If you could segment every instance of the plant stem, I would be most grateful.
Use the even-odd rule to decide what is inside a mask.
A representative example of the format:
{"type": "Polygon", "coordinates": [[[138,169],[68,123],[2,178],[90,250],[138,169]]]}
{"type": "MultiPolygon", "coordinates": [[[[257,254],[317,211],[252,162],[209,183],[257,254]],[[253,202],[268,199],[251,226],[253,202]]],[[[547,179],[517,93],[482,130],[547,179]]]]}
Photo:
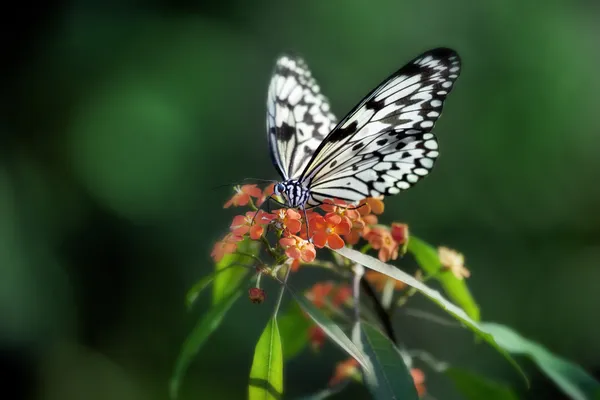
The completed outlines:
{"type": "Polygon", "coordinates": [[[273,318],[276,318],[282,302],[283,296],[284,293],[286,289],[286,285],[291,271],[291,267],[286,265],[287,269],[282,284],[274,311],[273,318]]]}
{"type": "Polygon", "coordinates": [[[249,257],[257,261],[261,267],[262,266],[266,264],[257,256],[253,254],[242,252],[236,251],[235,254],[243,256],[249,257]]]}

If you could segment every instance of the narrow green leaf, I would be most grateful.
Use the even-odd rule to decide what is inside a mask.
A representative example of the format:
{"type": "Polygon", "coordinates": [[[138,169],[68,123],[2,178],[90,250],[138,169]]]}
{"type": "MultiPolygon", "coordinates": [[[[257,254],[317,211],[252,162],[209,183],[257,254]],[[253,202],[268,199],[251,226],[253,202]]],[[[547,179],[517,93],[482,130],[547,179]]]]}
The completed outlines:
{"type": "MultiPolygon", "coordinates": [[[[252,265],[256,262],[250,257],[237,254],[227,254],[216,265],[215,270],[219,271],[226,268],[226,270],[216,276],[214,280],[213,291],[213,304],[217,304],[224,298],[228,296],[248,274],[248,270],[244,268],[227,268],[233,265],[252,265]]],[[[260,247],[260,243],[247,238],[238,243],[238,251],[249,254],[257,255],[260,247]]]]}
{"type": "Polygon", "coordinates": [[[345,247],[335,251],[352,261],[386,275],[394,279],[401,281],[414,288],[431,300],[440,306],[452,316],[464,324],[477,335],[487,342],[505,357],[523,377],[528,386],[529,384],[528,379],[521,368],[505,349],[497,344],[492,334],[488,332],[466,314],[464,310],[447,300],[438,292],[428,287],[424,284],[413,277],[393,266],[384,263],[379,260],[349,248],[345,247]]]}
{"type": "Polygon", "coordinates": [[[205,276],[195,283],[188,291],[185,298],[188,309],[191,308],[198,297],[201,293],[205,289],[212,283],[216,276],[232,267],[235,267],[235,265],[230,265],[215,271],[210,274],[205,276]]]}
{"type": "Polygon", "coordinates": [[[363,322],[361,325],[361,337],[364,351],[369,359],[373,367],[373,375],[367,376],[366,381],[368,388],[375,399],[388,400],[398,399],[407,400],[413,399],[418,400],[418,395],[411,374],[399,352],[389,338],[382,333],[376,328],[369,324],[363,322]]]}
{"type": "Polygon", "coordinates": [[[298,294],[287,285],[287,289],[299,305],[310,317],[325,333],[332,340],[347,353],[359,362],[364,369],[366,373],[371,373],[371,368],[365,355],[352,341],[335,322],[330,319],[302,295],[298,294]]]}
{"type": "Polygon", "coordinates": [[[260,337],[255,349],[253,362],[250,374],[249,389],[249,400],[277,400],[282,398],[283,392],[283,360],[282,345],[277,322],[277,320],[274,316],[269,322],[260,337]]]}
{"type": "Polygon", "coordinates": [[[201,318],[183,344],[175,365],[174,371],[170,381],[170,397],[173,399],[177,398],[178,392],[184,375],[191,362],[199,350],[211,334],[218,328],[227,312],[240,296],[242,292],[239,287],[233,290],[227,297],[207,311],[201,318]]]}
{"type": "Polygon", "coordinates": [[[493,381],[481,376],[465,370],[454,368],[448,368],[445,372],[452,380],[455,384],[457,388],[465,398],[467,400],[478,400],[482,399],[491,400],[519,400],[518,396],[509,387],[493,381]]]}
{"type": "Polygon", "coordinates": [[[494,323],[482,323],[481,325],[489,332],[494,335],[498,344],[511,353],[525,355],[535,362],[540,369],[551,379],[552,379],[561,390],[575,400],[596,399],[600,399],[600,383],[579,366],[565,359],[555,355],[538,343],[529,340],[523,337],[513,330],[506,326],[494,323]]]}
{"type": "Polygon", "coordinates": [[[308,330],[312,324],[310,319],[303,314],[302,310],[296,302],[292,302],[285,312],[278,317],[278,322],[283,348],[283,355],[284,361],[290,360],[302,351],[309,344],[308,330]]]}
{"type": "Polygon", "coordinates": [[[465,281],[457,279],[451,272],[439,274],[441,264],[436,249],[422,240],[411,235],[408,242],[408,251],[412,253],[420,266],[428,275],[435,275],[435,279],[439,281],[447,295],[469,315],[474,321],[480,321],[480,311],[478,306],[472,296],[465,281]]]}

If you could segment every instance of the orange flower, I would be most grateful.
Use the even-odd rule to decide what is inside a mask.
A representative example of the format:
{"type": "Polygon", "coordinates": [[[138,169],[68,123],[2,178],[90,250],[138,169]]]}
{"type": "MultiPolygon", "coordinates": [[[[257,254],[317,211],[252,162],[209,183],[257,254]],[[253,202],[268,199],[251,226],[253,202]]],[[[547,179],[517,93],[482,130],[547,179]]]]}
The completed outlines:
{"type": "Polygon", "coordinates": [[[421,398],[425,395],[426,391],[425,382],[425,376],[422,370],[421,370],[417,368],[412,368],[410,371],[416,389],[419,397],[421,398]]]}
{"type": "Polygon", "coordinates": [[[313,244],[299,237],[294,235],[289,235],[291,236],[280,238],[279,243],[285,250],[286,255],[292,259],[297,260],[301,260],[308,263],[314,261],[316,255],[316,251],[313,244]]]}
{"type": "Polygon", "coordinates": [[[252,303],[259,304],[263,302],[264,302],[266,295],[264,290],[256,287],[254,287],[249,289],[249,298],[252,303]]]}
{"type": "Polygon", "coordinates": [[[321,248],[327,245],[332,249],[339,249],[344,246],[344,242],[340,235],[346,235],[350,233],[351,226],[347,219],[343,219],[338,215],[334,213],[329,213],[323,217],[319,215],[315,215],[311,221],[311,226],[314,232],[312,239],[316,247],[321,248]]]}
{"type": "Polygon", "coordinates": [[[234,218],[230,227],[233,234],[239,236],[243,236],[249,233],[251,239],[256,240],[260,239],[264,232],[264,225],[270,222],[273,216],[266,213],[259,209],[258,212],[250,211],[243,215],[239,215],[234,218]]]}
{"type": "Polygon", "coordinates": [[[332,199],[325,199],[323,204],[319,207],[327,213],[334,213],[339,215],[344,218],[348,218],[351,222],[360,218],[360,214],[357,206],[347,203],[342,200],[338,199],[330,200],[332,199]]]}
{"type": "Polygon", "coordinates": [[[394,286],[395,290],[402,290],[407,286],[404,282],[396,280],[376,271],[370,270],[365,273],[365,279],[369,282],[374,285],[375,289],[378,291],[383,291],[388,281],[393,281],[395,282],[394,286]]]}
{"type": "Polygon", "coordinates": [[[372,213],[378,215],[382,214],[384,211],[384,204],[382,200],[383,199],[370,197],[364,199],[360,201],[358,210],[360,215],[364,216],[372,213]]]}
{"type": "Polygon", "coordinates": [[[219,262],[226,254],[230,254],[234,252],[237,248],[237,243],[243,239],[241,236],[235,235],[233,233],[229,233],[220,241],[215,244],[211,253],[211,256],[215,262],[219,262]]]}
{"type": "Polygon", "coordinates": [[[470,272],[464,265],[464,255],[454,250],[450,249],[446,247],[440,246],[438,249],[438,256],[443,270],[449,270],[453,273],[456,278],[460,280],[470,277],[470,272]]]}
{"type": "Polygon", "coordinates": [[[396,223],[392,223],[391,228],[391,234],[393,239],[399,244],[404,244],[408,241],[409,235],[408,225],[406,224],[396,223]]]}
{"type": "Polygon", "coordinates": [[[290,208],[286,209],[281,209],[273,211],[272,213],[275,217],[274,222],[278,229],[287,229],[288,233],[294,234],[298,233],[301,229],[302,225],[301,214],[294,210],[290,208]]]}
{"type": "Polygon", "coordinates": [[[261,196],[257,199],[256,204],[258,206],[260,206],[268,198],[274,193],[274,188],[275,184],[273,183],[267,186],[262,192],[261,196]]]}
{"type": "Polygon", "coordinates": [[[296,259],[290,259],[291,262],[289,267],[291,268],[291,272],[295,272],[299,269],[300,265],[300,260],[296,259]]]}
{"type": "Polygon", "coordinates": [[[378,257],[382,262],[386,262],[390,260],[395,260],[398,256],[398,244],[393,239],[389,230],[381,227],[373,227],[364,237],[374,249],[379,250],[378,257]]]}
{"type": "Polygon", "coordinates": [[[251,197],[260,198],[262,197],[262,191],[255,185],[245,185],[241,186],[238,185],[234,187],[235,192],[234,196],[230,200],[225,203],[224,208],[228,208],[233,205],[234,206],[245,206],[251,201],[251,197]]]}
{"type": "Polygon", "coordinates": [[[325,333],[321,328],[316,325],[314,325],[309,328],[308,333],[309,341],[313,350],[317,351],[321,348],[324,343],[326,337],[325,333]]]}
{"type": "Polygon", "coordinates": [[[347,379],[352,378],[356,378],[360,376],[359,368],[359,364],[354,358],[350,358],[346,360],[337,364],[335,370],[334,376],[329,380],[329,386],[334,386],[342,382],[347,379]]]}
{"type": "Polygon", "coordinates": [[[319,282],[315,284],[312,287],[305,296],[318,308],[322,308],[324,306],[326,298],[328,297],[331,292],[333,288],[333,282],[319,282]]]}
{"type": "Polygon", "coordinates": [[[352,289],[349,285],[345,284],[340,284],[337,288],[334,295],[332,300],[332,304],[337,307],[344,305],[347,301],[349,299],[352,297],[352,289]]]}

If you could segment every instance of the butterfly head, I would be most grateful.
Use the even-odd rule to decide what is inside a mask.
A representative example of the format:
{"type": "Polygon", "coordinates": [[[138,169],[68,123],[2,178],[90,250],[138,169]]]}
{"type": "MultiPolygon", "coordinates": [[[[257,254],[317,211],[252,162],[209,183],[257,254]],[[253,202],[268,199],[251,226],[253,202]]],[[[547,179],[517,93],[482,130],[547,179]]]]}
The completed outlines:
{"type": "Polygon", "coordinates": [[[298,180],[291,179],[286,181],[276,184],[274,188],[274,194],[282,196],[285,200],[286,206],[293,208],[299,207],[303,207],[307,201],[309,197],[310,193],[309,189],[303,186],[298,180]]]}
{"type": "Polygon", "coordinates": [[[277,195],[282,195],[285,191],[286,188],[284,183],[279,183],[275,185],[274,189],[274,193],[277,195]]]}

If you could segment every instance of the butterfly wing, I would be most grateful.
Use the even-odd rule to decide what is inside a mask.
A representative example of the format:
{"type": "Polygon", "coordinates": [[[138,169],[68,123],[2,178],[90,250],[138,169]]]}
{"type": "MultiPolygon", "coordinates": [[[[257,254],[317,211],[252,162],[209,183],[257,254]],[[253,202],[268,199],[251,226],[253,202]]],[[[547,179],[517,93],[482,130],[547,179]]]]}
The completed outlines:
{"type": "Polygon", "coordinates": [[[460,72],[460,59],[454,50],[439,48],[424,53],[393,74],[362,100],[335,128],[321,143],[300,178],[304,186],[310,188],[311,194],[307,204],[311,206],[319,205],[327,198],[338,198],[352,203],[367,197],[396,194],[411,187],[431,170],[438,155],[438,145],[435,136],[430,133],[441,113],[444,102],[460,72]]]}
{"type": "Polygon", "coordinates": [[[329,134],[336,124],[336,118],[330,111],[329,101],[320,93],[320,89],[303,59],[296,56],[284,55],[278,58],[270,83],[268,93],[267,122],[269,147],[273,163],[284,180],[299,177],[323,139],[329,134]]]}

